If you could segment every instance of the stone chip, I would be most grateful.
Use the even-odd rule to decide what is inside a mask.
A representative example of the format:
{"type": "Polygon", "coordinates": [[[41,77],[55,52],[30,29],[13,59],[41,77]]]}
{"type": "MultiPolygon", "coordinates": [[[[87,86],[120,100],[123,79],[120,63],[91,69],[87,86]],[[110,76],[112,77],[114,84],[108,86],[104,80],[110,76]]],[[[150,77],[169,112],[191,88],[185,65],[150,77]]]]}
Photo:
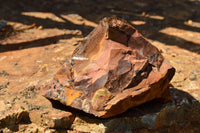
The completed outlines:
{"type": "Polygon", "coordinates": [[[154,99],[161,99],[165,101],[170,100],[169,83],[173,76],[174,76],[175,70],[161,54],[158,49],[149,42],[133,27],[124,20],[116,18],[104,18],[99,24],[78,46],[74,51],[71,57],[71,60],[66,62],[60,69],[52,80],[41,87],[41,94],[48,98],[57,100],[66,105],[102,118],[106,118],[115,116],[124,112],[130,108],[134,107],[154,99]]]}

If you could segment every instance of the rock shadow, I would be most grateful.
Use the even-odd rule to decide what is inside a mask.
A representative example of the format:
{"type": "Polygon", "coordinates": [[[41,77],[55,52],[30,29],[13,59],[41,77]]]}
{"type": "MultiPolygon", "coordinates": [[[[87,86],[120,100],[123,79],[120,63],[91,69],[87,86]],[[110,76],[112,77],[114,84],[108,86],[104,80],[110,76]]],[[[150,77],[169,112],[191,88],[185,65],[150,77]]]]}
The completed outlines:
{"type": "Polygon", "coordinates": [[[94,116],[94,115],[86,113],[83,111],[72,108],[64,105],[58,101],[50,99],[49,100],[51,101],[53,108],[59,109],[62,110],[69,111],[73,113],[80,115],[78,116],[83,116],[88,117],[93,119],[106,120],[118,118],[133,117],[140,117],[145,115],[158,113],[164,108],[168,106],[175,106],[178,108],[184,104],[192,104],[195,102],[199,103],[200,104],[195,98],[188,93],[173,87],[172,84],[170,88],[171,96],[171,100],[167,102],[163,102],[163,100],[161,99],[155,99],[151,101],[147,102],[143,104],[129,109],[125,112],[116,116],[109,118],[99,118],[94,116]]]}
{"type": "MultiPolygon", "coordinates": [[[[111,1],[101,0],[92,1],[88,0],[84,1],[68,1],[56,0],[52,1],[50,0],[38,1],[40,0],[28,1],[24,0],[18,1],[10,0],[12,1],[5,1],[1,2],[0,9],[0,18],[4,19],[8,21],[16,22],[30,25],[34,23],[41,25],[45,28],[72,29],[80,29],[85,37],[93,28],[93,27],[85,25],[84,24],[80,25],[73,23],[66,19],[62,17],[62,14],[77,14],[86,19],[92,22],[98,23],[103,17],[117,16],[126,20],[130,22],[135,21],[143,21],[145,24],[136,24],[132,23],[144,36],[148,38],[153,40],[157,40],[168,45],[176,45],[181,48],[200,54],[200,44],[192,42],[182,38],[175,36],[171,36],[167,34],[161,34],[160,31],[168,27],[172,27],[189,31],[200,32],[200,27],[195,27],[195,25],[189,25],[184,23],[190,20],[195,22],[200,23],[200,11],[199,7],[200,3],[199,1],[179,0],[171,1],[170,2],[163,0],[155,0],[151,1],[145,0],[141,2],[129,0],[119,1],[111,1]],[[23,14],[23,12],[36,13],[51,13],[59,18],[65,22],[58,22],[52,19],[32,16],[28,16],[23,14]]],[[[7,52],[8,51],[15,48],[8,48],[7,52]]]]}
{"type": "Polygon", "coordinates": [[[68,39],[74,36],[75,35],[68,34],[70,35],[62,35],[50,37],[39,39],[31,41],[28,41],[20,43],[14,43],[5,45],[1,45],[0,43],[0,53],[3,52],[16,50],[23,49],[38,47],[40,47],[53,44],[57,43],[60,39],[68,39]]]}

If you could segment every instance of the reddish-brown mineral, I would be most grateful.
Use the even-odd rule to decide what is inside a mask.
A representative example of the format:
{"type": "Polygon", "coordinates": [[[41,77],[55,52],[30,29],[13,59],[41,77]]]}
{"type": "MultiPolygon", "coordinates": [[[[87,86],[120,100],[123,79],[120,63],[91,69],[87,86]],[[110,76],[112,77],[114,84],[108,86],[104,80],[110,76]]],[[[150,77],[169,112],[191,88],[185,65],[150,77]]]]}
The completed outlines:
{"type": "Polygon", "coordinates": [[[45,85],[41,87],[41,93],[46,97],[51,99],[58,100],[62,103],[68,106],[81,110],[99,117],[106,118],[111,117],[124,112],[128,109],[154,99],[160,98],[166,100],[170,98],[168,86],[175,72],[175,70],[163,56],[162,56],[157,48],[149,43],[137,30],[123,20],[115,18],[104,18],[100,23],[85,39],[74,51],[72,55],[71,61],[67,61],[57,73],[53,79],[45,85]]]}

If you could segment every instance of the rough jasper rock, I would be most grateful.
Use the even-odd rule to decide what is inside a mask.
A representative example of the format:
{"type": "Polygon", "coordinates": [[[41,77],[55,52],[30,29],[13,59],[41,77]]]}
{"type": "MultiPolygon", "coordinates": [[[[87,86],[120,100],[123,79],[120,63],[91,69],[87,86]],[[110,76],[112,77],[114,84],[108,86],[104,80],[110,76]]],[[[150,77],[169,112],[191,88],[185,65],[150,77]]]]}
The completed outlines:
{"type": "Polygon", "coordinates": [[[85,39],[74,51],[70,62],[66,62],[57,73],[53,79],[41,88],[41,91],[44,96],[51,99],[57,100],[66,105],[92,114],[98,117],[106,118],[111,117],[124,112],[131,107],[137,106],[151,100],[159,98],[169,100],[170,96],[168,86],[175,72],[175,70],[163,56],[162,56],[157,48],[149,43],[137,30],[123,20],[115,18],[104,18],[100,23],[85,39]]]}

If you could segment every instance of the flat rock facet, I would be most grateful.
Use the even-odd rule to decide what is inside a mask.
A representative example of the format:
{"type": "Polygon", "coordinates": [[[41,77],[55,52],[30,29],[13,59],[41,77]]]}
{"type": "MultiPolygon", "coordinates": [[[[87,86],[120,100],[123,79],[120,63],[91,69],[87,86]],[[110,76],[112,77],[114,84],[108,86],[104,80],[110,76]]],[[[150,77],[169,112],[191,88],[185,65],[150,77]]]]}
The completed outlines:
{"type": "Polygon", "coordinates": [[[130,108],[158,98],[166,100],[170,100],[170,95],[168,86],[175,72],[175,70],[161,54],[158,49],[149,42],[133,27],[123,20],[116,18],[104,18],[99,24],[82,42],[74,51],[71,58],[71,61],[67,61],[60,69],[52,80],[43,86],[41,88],[41,93],[46,97],[52,99],[57,100],[66,105],[81,110],[99,117],[106,118],[111,117],[124,112],[130,108]]]}

